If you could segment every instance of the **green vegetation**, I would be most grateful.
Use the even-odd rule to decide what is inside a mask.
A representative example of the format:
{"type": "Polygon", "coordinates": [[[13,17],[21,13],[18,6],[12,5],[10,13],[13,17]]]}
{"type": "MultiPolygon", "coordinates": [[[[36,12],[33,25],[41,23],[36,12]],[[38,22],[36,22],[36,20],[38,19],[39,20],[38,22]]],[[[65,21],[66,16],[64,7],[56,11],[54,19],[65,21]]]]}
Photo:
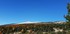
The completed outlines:
{"type": "Polygon", "coordinates": [[[70,4],[68,2],[67,10],[68,8],[68,12],[65,18],[66,18],[67,22],[70,23],[70,4]]]}
{"type": "Polygon", "coordinates": [[[69,30],[70,30],[70,4],[69,2],[67,8],[68,12],[66,16],[65,15],[66,21],[66,29],[69,30]]]}

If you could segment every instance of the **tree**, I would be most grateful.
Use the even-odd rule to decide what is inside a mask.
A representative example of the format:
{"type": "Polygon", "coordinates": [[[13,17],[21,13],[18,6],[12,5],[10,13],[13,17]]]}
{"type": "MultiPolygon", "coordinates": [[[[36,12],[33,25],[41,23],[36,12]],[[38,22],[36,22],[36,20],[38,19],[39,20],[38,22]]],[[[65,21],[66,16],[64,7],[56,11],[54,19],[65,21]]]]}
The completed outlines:
{"type": "Polygon", "coordinates": [[[67,10],[68,8],[68,12],[66,16],[65,17],[68,23],[70,22],[70,4],[68,2],[67,10]]]}
{"type": "Polygon", "coordinates": [[[68,3],[67,8],[68,12],[66,16],[65,15],[66,20],[67,24],[66,22],[66,27],[68,27],[69,29],[70,25],[70,3],[68,3]]]}

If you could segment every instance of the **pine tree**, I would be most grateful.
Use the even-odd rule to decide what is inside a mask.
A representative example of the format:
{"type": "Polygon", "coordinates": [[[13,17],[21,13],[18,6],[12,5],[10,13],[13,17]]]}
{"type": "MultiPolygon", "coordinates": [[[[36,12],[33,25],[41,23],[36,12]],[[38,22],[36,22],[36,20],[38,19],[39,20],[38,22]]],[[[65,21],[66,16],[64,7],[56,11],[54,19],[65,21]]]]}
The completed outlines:
{"type": "Polygon", "coordinates": [[[70,23],[70,5],[69,2],[67,8],[68,12],[67,15],[65,17],[67,21],[67,23],[70,23]]]}
{"type": "Polygon", "coordinates": [[[66,16],[65,16],[67,24],[66,22],[66,24],[67,28],[66,26],[67,30],[70,26],[70,4],[69,2],[67,8],[68,12],[66,16]]]}

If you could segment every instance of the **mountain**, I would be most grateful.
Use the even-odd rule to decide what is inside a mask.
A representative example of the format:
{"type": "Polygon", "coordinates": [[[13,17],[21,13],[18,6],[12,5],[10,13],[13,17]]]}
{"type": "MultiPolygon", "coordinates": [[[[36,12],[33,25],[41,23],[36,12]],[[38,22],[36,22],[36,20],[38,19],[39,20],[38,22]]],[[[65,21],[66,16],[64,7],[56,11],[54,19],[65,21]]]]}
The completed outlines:
{"type": "Polygon", "coordinates": [[[13,25],[24,24],[62,24],[67,23],[63,21],[59,21],[49,22],[36,22],[26,21],[24,22],[14,23],[10,24],[0,25],[1,26],[6,26],[13,25]]]}
{"type": "Polygon", "coordinates": [[[35,23],[39,23],[41,22],[37,22],[25,21],[26,22],[21,22],[16,24],[28,24],[35,23]]]}
{"type": "Polygon", "coordinates": [[[67,23],[64,21],[56,21],[52,23],[55,23],[58,24],[56,23],[60,24],[67,23]]]}

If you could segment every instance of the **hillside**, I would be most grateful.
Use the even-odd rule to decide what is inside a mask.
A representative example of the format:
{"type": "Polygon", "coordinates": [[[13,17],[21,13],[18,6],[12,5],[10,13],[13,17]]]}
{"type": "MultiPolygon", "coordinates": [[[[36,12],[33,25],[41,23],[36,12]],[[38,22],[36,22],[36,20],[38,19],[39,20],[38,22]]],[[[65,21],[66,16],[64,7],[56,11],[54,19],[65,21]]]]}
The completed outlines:
{"type": "Polygon", "coordinates": [[[19,32],[26,33],[28,30],[36,32],[40,31],[41,32],[52,32],[56,31],[52,28],[56,28],[63,29],[64,31],[65,26],[65,22],[41,22],[37,23],[33,22],[35,23],[32,22],[30,23],[23,23],[17,24],[13,24],[1,25],[0,28],[0,32],[5,34],[5,33],[9,34],[10,33],[19,32]]]}

